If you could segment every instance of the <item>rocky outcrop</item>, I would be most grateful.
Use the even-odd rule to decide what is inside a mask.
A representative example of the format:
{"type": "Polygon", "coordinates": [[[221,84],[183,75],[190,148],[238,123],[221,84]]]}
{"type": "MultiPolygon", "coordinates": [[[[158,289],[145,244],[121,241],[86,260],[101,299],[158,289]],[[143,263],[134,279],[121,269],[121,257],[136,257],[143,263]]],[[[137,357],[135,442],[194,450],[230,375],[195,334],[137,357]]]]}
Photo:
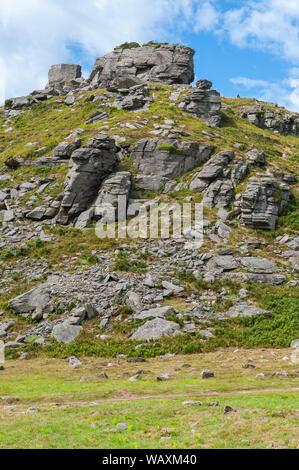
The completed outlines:
{"type": "Polygon", "coordinates": [[[106,223],[112,223],[116,221],[122,221],[126,219],[127,212],[126,212],[131,184],[131,173],[127,172],[118,172],[107,178],[101,185],[97,196],[88,209],[80,214],[76,223],[76,228],[84,228],[90,220],[101,220],[106,223]],[[120,204],[120,210],[118,210],[120,204]]]}
{"type": "Polygon", "coordinates": [[[56,65],[52,65],[50,69],[48,75],[48,83],[50,87],[58,83],[66,82],[70,82],[73,80],[81,78],[82,74],[81,70],[81,66],[76,64],[60,64],[56,65]]]}
{"type": "Polygon", "coordinates": [[[132,156],[136,163],[138,169],[138,173],[135,179],[137,186],[152,191],[159,191],[163,186],[174,178],[180,176],[206,161],[211,155],[214,149],[213,145],[207,144],[200,144],[188,141],[181,141],[170,139],[163,140],[149,139],[143,139],[138,142],[134,149],[132,156]]]}
{"type": "Polygon", "coordinates": [[[118,161],[115,140],[102,133],[98,133],[94,138],[89,139],[86,146],[76,150],[71,157],[70,164],[70,168],[65,180],[64,187],[64,194],[60,211],[57,218],[58,223],[66,224],[84,211],[89,208],[97,195],[102,181],[113,171],[118,161]]]}
{"type": "Polygon", "coordinates": [[[278,110],[274,111],[269,110],[265,110],[263,106],[256,105],[246,110],[242,113],[241,117],[248,119],[248,121],[258,127],[263,128],[267,128],[273,131],[282,135],[286,135],[291,134],[298,136],[299,134],[299,114],[290,114],[282,115],[281,111],[278,110]]]}
{"type": "Polygon", "coordinates": [[[159,45],[152,45],[127,49],[117,48],[112,52],[96,60],[93,70],[87,82],[95,89],[100,88],[113,87],[125,79],[138,78],[144,81],[149,81],[160,82],[170,84],[190,84],[194,79],[194,69],[193,60],[194,50],[185,46],[165,44],[159,45]]]}
{"type": "Polygon", "coordinates": [[[284,184],[279,184],[275,179],[265,177],[263,178],[250,178],[250,181],[241,199],[241,221],[248,227],[256,229],[273,230],[275,229],[278,216],[286,206],[288,204],[291,194],[289,187],[284,184]]]}
{"type": "Polygon", "coordinates": [[[180,104],[179,103],[179,108],[194,115],[195,116],[205,121],[207,125],[211,127],[215,127],[219,126],[221,119],[221,98],[219,93],[214,90],[209,90],[212,86],[212,82],[205,80],[201,80],[196,83],[196,88],[192,88],[190,91],[185,94],[180,104]]]}
{"type": "Polygon", "coordinates": [[[241,182],[247,173],[248,169],[248,165],[240,158],[235,159],[234,151],[228,150],[220,152],[208,161],[203,167],[201,171],[196,174],[190,184],[190,189],[196,191],[200,192],[204,191],[203,204],[211,208],[215,207],[219,208],[223,208],[229,205],[233,199],[235,187],[241,182]]]}

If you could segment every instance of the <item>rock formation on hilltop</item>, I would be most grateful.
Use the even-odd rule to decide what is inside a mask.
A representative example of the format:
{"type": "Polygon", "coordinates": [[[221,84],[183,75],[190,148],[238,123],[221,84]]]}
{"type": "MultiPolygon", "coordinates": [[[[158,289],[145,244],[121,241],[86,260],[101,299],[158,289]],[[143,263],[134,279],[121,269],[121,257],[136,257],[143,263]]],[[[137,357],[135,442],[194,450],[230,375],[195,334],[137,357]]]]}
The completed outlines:
{"type": "Polygon", "coordinates": [[[112,52],[96,60],[93,70],[87,82],[94,88],[102,88],[111,87],[128,78],[133,79],[137,78],[143,81],[149,81],[160,82],[170,84],[190,84],[194,79],[194,67],[193,60],[194,50],[185,46],[169,44],[163,44],[159,45],[152,45],[127,49],[117,48],[112,52]]]}

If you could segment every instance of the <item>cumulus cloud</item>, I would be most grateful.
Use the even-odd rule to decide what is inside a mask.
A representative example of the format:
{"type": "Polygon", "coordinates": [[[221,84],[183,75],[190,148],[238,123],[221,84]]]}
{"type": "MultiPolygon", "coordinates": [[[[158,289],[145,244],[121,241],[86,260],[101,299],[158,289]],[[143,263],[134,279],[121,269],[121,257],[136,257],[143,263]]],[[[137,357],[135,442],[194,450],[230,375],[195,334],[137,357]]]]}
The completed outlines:
{"type": "Polygon", "coordinates": [[[154,39],[178,41],[181,30],[209,30],[209,22],[216,24],[216,12],[211,2],[204,0],[118,0],[35,0],[10,0],[0,3],[0,102],[9,97],[27,93],[46,84],[49,66],[56,63],[67,62],[73,59],[72,46],[76,45],[89,62],[96,56],[110,51],[114,46],[125,41],[135,41],[144,42],[154,39]]]}
{"type": "Polygon", "coordinates": [[[241,8],[228,10],[223,17],[223,21],[222,30],[227,32],[232,43],[240,47],[268,48],[272,52],[294,62],[299,61],[299,7],[298,0],[259,0],[257,1],[249,1],[241,8]]]}
{"type": "MultiPolygon", "coordinates": [[[[251,96],[254,92],[254,97],[262,101],[275,102],[282,106],[284,106],[292,111],[299,112],[299,68],[294,68],[289,70],[289,76],[285,79],[281,81],[274,81],[256,80],[245,77],[230,78],[231,83],[243,87],[244,93],[249,89],[251,96]]],[[[238,87],[238,92],[242,95],[242,91],[238,87]]]]}

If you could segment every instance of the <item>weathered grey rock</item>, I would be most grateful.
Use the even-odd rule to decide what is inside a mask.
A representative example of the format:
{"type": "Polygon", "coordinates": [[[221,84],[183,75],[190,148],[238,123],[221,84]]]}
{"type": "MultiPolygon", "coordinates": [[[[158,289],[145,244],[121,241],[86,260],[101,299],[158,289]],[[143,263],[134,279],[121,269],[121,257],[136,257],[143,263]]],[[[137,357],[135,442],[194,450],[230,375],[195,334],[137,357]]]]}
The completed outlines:
{"type": "Polygon", "coordinates": [[[64,103],[64,104],[68,106],[72,106],[75,102],[75,97],[71,95],[69,95],[65,98],[64,103]]]}
{"type": "Polygon", "coordinates": [[[298,349],[299,347],[299,339],[292,341],[291,346],[289,347],[296,349],[298,349]]]}
{"type": "Polygon", "coordinates": [[[289,187],[284,184],[279,185],[274,179],[265,177],[260,179],[256,178],[251,178],[245,191],[242,196],[241,203],[241,219],[243,224],[251,228],[258,229],[273,230],[275,229],[278,216],[286,206],[288,204],[291,194],[289,187]]]}
{"type": "Polygon", "coordinates": [[[159,318],[154,319],[147,322],[136,330],[131,337],[131,339],[144,340],[152,340],[161,338],[163,336],[167,336],[172,335],[175,331],[179,330],[179,326],[177,323],[159,318]]]}
{"type": "Polygon", "coordinates": [[[77,139],[76,141],[72,142],[62,142],[55,148],[53,152],[53,158],[66,159],[64,160],[69,159],[74,151],[79,148],[81,144],[81,140],[77,139]]]}
{"type": "Polygon", "coordinates": [[[8,321],[1,322],[0,325],[0,337],[6,336],[7,332],[15,323],[13,320],[6,320],[8,321]]]}
{"type": "Polygon", "coordinates": [[[251,149],[246,152],[246,159],[248,162],[249,163],[255,166],[259,166],[261,167],[265,165],[265,155],[263,150],[255,149],[251,149]]]}
{"type": "Polygon", "coordinates": [[[243,267],[244,268],[250,272],[260,274],[258,273],[267,274],[271,274],[276,273],[277,269],[274,262],[271,260],[265,258],[259,257],[242,257],[241,259],[240,257],[240,262],[243,267]]]}
{"type": "Polygon", "coordinates": [[[228,271],[236,269],[239,265],[238,261],[231,255],[222,255],[224,256],[219,256],[209,261],[208,265],[210,265],[213,267],[219,268],[225,271],[228,271]]]}
{"type": "Polygon", "coordinates": [[[133,291],[129,291],[127,294],[126,299],[126,305],[132,308],[134,312],[139,312],[143,307],[142,300],[141,296],[137,293],[133,291]]]}
{"type": "Polygon", "coordinates": [[[199,118],[204,120],[208,126],[213,127],[218,127],[221,121],[221,98],[219,93],[214,90],[210,90],[212,83],[207,80],[201,80],[196,83],[196,88],[192,88],[189,92],[185,94],[180,104],[179,103],[179,108],[194,115],[199,118]]]}
{"type": "Polygon", "coordinates": [[[244,302],[235,305],[230,308],[227,312],[219,314],[219,317],[223,319],[228,318],[235,318],[239,316],[242,317],[249,317],[262,315],[267,316],[273,316],[272,312],[258,308],[253,305],[244,302]]]}
{"type": "Polygon", "coordinates": [[[98,195],[92,205],[94,209],[94,218],[98,220],[103,219],[107,222],[122,221],[126,219],[126,212],[129,194],[131,186],[131,174],[128,172],[118,172],[107,178],[101,185],[98,195]],[[120,202],[120,208],[118,207],[120,202]]]}
{"type": "Polygon", "coordinates": [[[166,307],[159,307],[150,309],[142,312],[136,315],[134,315],[134,319],[143,320],[149,318],[163,318],[174,313],[175,313],[173,307],[169,306],[164,306],[166,307]]]}
{"type": "Polygon", "coordinates": [[[3,213],[3,222],[10,222],[14,221],[15,217],[15,214],[14,210],[8,209],[10,210],[4,210],[3,213]]]}
{"type": "Polygon", "coordinates": [[[96,197],[102,182],[108,174],[112,172],[118,161],[116,151],[115,141],[103,133],[99,133],[93,138],[89,140],[86,146],[73,152],[70,162],[70,169],[66,177],[64,185],[64,194],[60,211],[57,218],[58,223],[65,224],[81,213],[88,209],[96,197]]]}
{"type": "Polygon", "coordinates": [[[224,277],[230,277],[228,278],[239,280],[243,282],[247,282],[248,281],[256,283],[257,282],[269,284],[274,285],[280,285],[286,282],[286,277],[284,275],[274,274],[267,274],[247,273],[229,273],[224,277]]]}
{"type": "Polygon", "coordinates": [[[132,87],[128,89],[124,89],[120,90],[113,104],[115,106],[119,109],[131,110],[144,109],[149,109],[149,106],[152,100],[149,96],[149,89],[146,84],[137,85],[132,87]]]}
{"type": "Polygon", "coordinates": [[[137,143],[132,154],[132,158],[137,162],[139,173],[136,178],[136,184],[144,189],[157,191],[170,180],[186,173],[207,160],[212,153],[214,148],[212,145],[204,144],[200,145],[194,142],[173,140],[171,139],[162,140],[150,139],[143,139],[137,143]]]}
{"type": "Polygon", "coordinates": [[[208,207],[212,208],[214,207],[223,208],[229,205],[233,199],[235,187],[243,180],[248,170],[248,165],[241,159],[234,159],[234,152],[230,150],[222,151],[213,157],[205,164],[200,172],[196,173],[190,184],[190,189],[196,191],[204,191],[203,204],[208,207]]]}
{"type": "Polygon", "coordinates": [[[70,366],[74,367],[74,368],[78,367],[83,364],[82,363],[79,359],[74,356],[69,357],[68,359],[70,366]]]}
{"type": "Polygon", "coordinates": [[[5,108],[16,110],[29,107],[35,102],[35,99],[31,99],[33,98],[26,96],[22,96],[20,97],[16,97],[6,101],[5,106],[5,108]]]}
{"type": "Polygon", "coordinates": [[[9,307],[16,313],[21,314],[26,313],[30,313],[36,309],[36,308],[43,309],[48,305],[51,300],[51,297],[48,284],[43,284],[38,286],[23,294],[13,299],[9,303],[9,307]]]}
{"type": "Polygon", "coordinates": [[[258,105],[251,107],[241,114],[243,118],[247,118],[250,123],[258,127],[263,128],[267,128],[271,130],[276,133],[284,135],[292,134],[298,136],[299,134],[299,118],[298,114],[287,114],[283,115],[280,110],[275,111],[269,110],[265,110],[263,106],[258,105]]]}
{"type": "Polygon", "coordinates": [[[81,77],[81,67],[80,65],[72,64],[58,64],[51,66],[51,67],[48,74],[48,78],[49,86],[52,86],[58,83],[63,82],[69,82],[75,79],[77,79],[81,77]]]}
{"type": "Polygon", "coordinates": [[[68,344],[72,342],[79,335],[82,330],[81,326],[72,325],[66,321],[62,323],[54,326],[52,333],[52,335],[58,342],[62,342],[66,344],[68,344]]]}
{"type": "Polygon", "coordinates": [[[137,77],[143,81],[148,81],[161,82],[171,84],[179,83],[188,84],[192,82],[194,78],[194,69],[193,60],[194,50],[184,46],[176,45],[165,45],[156,46],[147,46],[128,49],[116,49],[112,52],[96,60],[93,70],[87,82],[94,88],[101,88],[117,86],[121,81],[137,77]]]}

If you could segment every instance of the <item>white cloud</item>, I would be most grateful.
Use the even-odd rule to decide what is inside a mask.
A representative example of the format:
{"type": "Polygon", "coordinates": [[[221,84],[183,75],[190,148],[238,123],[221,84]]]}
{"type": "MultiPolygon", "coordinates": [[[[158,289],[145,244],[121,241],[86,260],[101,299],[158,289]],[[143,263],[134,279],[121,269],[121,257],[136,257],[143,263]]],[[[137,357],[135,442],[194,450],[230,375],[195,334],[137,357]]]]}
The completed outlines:
{"type": "Polygon", "coordinates": [[[155,39],[179,41],[180,32],[185,29],[208,30],[210,23],[215,25],[217,20],[216,11],[210,2],[204,0],[66,0],[0,0],[0,102],[9,97],[29,93],[34,88],[43,87],[47,81],[47,71],[52,64],[70,61],[71,56],[69,45],[73,43],[80,45],[90,60],[111,50],[116,45],[126,41],[135,41],[144,42],[155,39]]]}
{"type": "Polygon", "coordinates": [[[256,1],[247,1],[244,7],[227,11],[224,15],[222,30],[228,32],[232,43],[240,47],[266,48],[279,55],[291,61],[298,61],[299,57],[299,4],[298,0],[260,0],[256,1]]]}
{"type": "Polygon", "coordinates": [[[252,79],[245,77],[238,77],[230,79],[231,82],[236,85],[242,85],[246,87],[247,88],[251,88],[267,86],[268,84],[268,82],[263,80],[258,80],[252,79]]]}
{"type": "MultiPolygon", "coordinates": [[[[254,89],[255,98],[264,101],[277,103],[282,106],[283,106],[292,111],[299,112],[299,71],[297,68],[289,69],[289,76],[285,79],[281,81],[272,81],[256,80],[245,77],[241,77],[231,78],[230,81],[234,84],[245,88],[243,89],[251,90],[250,93],[252,95],[254,89]]],[[[242,90],[238,87],[238,93],[242,94],[242,90]]]]}

